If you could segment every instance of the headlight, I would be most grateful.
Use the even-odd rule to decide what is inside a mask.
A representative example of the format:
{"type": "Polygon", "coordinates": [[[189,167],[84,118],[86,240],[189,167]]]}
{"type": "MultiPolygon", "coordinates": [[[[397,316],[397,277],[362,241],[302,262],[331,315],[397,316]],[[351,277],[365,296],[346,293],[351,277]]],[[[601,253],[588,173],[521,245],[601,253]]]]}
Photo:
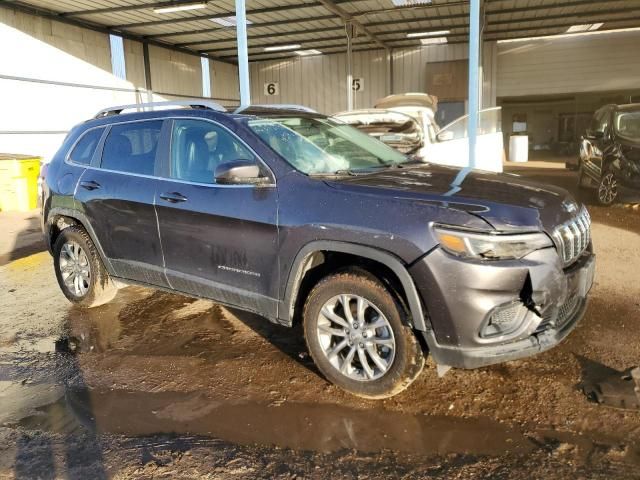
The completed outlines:
{"type": "Polygon", "coordinates": [[[441,246],[448,252],[461,257],[492,260],[503,259],[519,259],[534,251],[544,248],[554,246],[551,240],[545,233],[506,234],[478,233],[451,229],[444,227],[433,227],[441,246]]]}

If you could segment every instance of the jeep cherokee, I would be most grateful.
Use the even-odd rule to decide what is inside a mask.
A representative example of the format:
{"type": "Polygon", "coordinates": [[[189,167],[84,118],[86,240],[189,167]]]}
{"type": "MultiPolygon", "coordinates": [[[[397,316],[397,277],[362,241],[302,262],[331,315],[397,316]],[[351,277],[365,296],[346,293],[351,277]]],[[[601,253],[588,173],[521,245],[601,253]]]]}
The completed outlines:
{"type": "Polygon", "coordinates": [[[209,102],[174,102],[152,111],[125,113],[127,106],[112,108],[73,128],[50,164],[43,187],[42,225],[61,290],[72,303],[91,308],[112,300],[120,284],[138,284],[204,298],[259,314],[286,327],[301,320],[310,354],[324,377],[348,391],[367,398],[384,398],[402,391],[419,375],[428,352],[442,373],[451,367],[473,368],[532,355],[560,343],[582,317],[594,273],[589,214],[562,189],[525,181],[518,177],[421,163],[347,125],[298,106],[252,107],[231,112],[209,102]]]}

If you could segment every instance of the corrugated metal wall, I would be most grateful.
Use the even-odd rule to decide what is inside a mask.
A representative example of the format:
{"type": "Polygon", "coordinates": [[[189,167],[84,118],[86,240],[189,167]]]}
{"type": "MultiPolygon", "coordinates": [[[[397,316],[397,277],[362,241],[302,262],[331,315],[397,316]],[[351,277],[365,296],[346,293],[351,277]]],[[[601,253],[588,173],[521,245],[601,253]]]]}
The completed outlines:
{"type": "Polygon", "coordinates": [[[506,97],[530,95],[549,95],[554,94],[637,89],[640,84],[640,32],[621,32],[569,38],[545,39],[523,42],[498,44],[498,52],[497,93],[499,97],[506,97]]]}
{"type": "Polygon", "coordinates": [[[158,47],[151,45],[149,51],[152,83],[152,87],[155,92],[177,95],[198,96],[202,96],[201,66],[199,57],[158,47]]]}
{"type": "MultiPolygon", "coordinates": [[[[108,35],[4,8],[0,8],[0,59],[0,104],[2,108],[0,118],[0,152],[38,155],[48,158],[55,152],[68,130],[74,125],[90,117],[105,106],[147,102],[142,43],[126,40],[124,46],[127,81],[112,75],[110,44],[108,35]],[[10,45],[17,48],[5,48],[10,45]]],[[[153,91],[153,100],[159,101],[185,96],[200,97],[202,93],[200,57],[151,46],[149,51],[153,91]]],[[[213,96],[221,96],[225,105],[239,104],[237,66],[211,61],[213,96]]]]}
{"type": "MultiPolygon", "coordinates": [[[[295,58],[266,62],[251,62],[250,67],[252,102],[258,104],[281,103],[292,103],[305,105],[324,113],[332,113],[346,109],[347,96],[346,73],[346,54],[334,54],[295,58]],[[270,82],[279,82],[279,95],[271,96],[265,95],[265,84],[270,82]]],[[[370,106],[375,100],[388,94],[387,65],[385,51],[374,51],[358,52],[354,55],[353,76],[364,78],[364,90],[355,95],[355,104],[357,108],[370,106]]]]}
{"type": "Polygon", "coordinates": [[[211,91],[212,97],[224,105],[239,105],[239,89],[238,66],[215,61],[210,61],[210,69],[211,91]]]}
{"type": "MultiPolygon", "coordinates": [[[[345,54],[332,54],[270,61],[266,62],[253,62],[250,66],[252,102],[261,104],[276,103],[292,103],[305,105],[324,113],[334,113],[346,109],[347,100],[346,87],[346,63],[345,54]],[[265,94],[265,84],[270,82],[279,82],[279,95],[269,96],[265,94]]],[[[468,48],[466,44],[452,45],[393,50],[393,93],[416,92],[424,92],[426,83],[426,74],[429,62],[459,60],[468,58],[468,48]]],[[[364,90],[355,95],[355,108],[367,108],[373,106],[376,100],[390,94],[389,75],[389,63],[385,50],[357,51],[353,53],[353,77],[364,78],[364,90]]],[[[484,47],[483,58],[485,77],[483,93],[485,107],[495,105],[495,84],[492,80],[495,76],[495,42],[487,42],[484,47]]]]}

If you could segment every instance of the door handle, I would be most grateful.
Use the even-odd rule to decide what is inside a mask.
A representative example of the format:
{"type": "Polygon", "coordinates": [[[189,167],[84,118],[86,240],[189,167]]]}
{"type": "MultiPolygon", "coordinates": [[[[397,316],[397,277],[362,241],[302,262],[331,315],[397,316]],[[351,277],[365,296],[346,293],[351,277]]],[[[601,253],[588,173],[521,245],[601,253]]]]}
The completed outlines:
{"type": "Polygon", "coordinates": [[[87,190],[95,190],[101,188],[101,186],[98,182],[91,180],[89,181],[81,181],[80,184],[81,187],[87,190]]]}
{"type": "Polygon", "coordinates": [[[160,194],[160,198],[168,202],[172,203],[176,203],[183,202],[187,201],[187,197],[186,197],[181,194],[177,192],[165,192],[167,193],[160,194]]]}

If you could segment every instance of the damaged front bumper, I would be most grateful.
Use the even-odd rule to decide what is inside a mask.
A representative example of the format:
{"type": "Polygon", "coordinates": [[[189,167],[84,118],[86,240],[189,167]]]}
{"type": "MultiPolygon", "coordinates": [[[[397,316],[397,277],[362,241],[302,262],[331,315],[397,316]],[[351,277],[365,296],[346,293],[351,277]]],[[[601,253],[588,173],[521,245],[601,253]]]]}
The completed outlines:
{"type": "Polygon", "coordinates": [[[430,328],[423,334],[436,363],[457,368],[475,368],[534,355],[558,345],[572,330],[585,313],[588,293],[593,283],[595,267],[595,256],[589,247],[570,267],[564,268],[554,248],[537,251],[520,260],[493,262],[472,262],[455,258],[439,249],[431,253],[412,266],[411,273],[422,295],[428,310],[430,328]],[[502,318],[509,315],[513,318],[514,328],[502,334],[487,335],[487,325],[497,318],[502,318]]]}

